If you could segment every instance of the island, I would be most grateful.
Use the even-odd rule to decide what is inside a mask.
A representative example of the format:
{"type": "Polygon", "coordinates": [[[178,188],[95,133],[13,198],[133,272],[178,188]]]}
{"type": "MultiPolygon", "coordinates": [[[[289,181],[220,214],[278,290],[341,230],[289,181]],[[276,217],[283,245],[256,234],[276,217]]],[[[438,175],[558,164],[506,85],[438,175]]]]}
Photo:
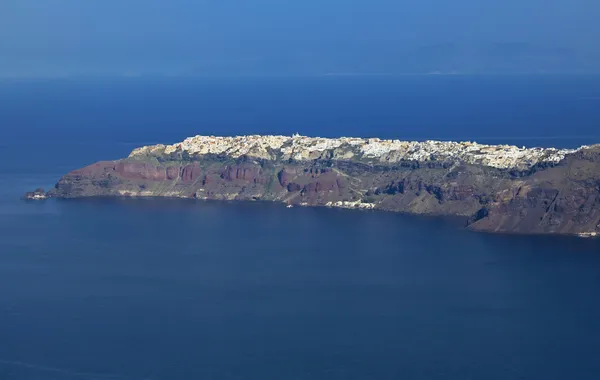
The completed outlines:
{"type": "Polygon", "coordinates": [[[384,140],[376,138],[324,138],[300,136],[270,136],[250,135],[233,137],[194,136],[172,145],[156,145],[137,148],[126,158],[114,161],[102,161],[71,172],[62,177],[53,189],[45,193],[38,190],[25,196],[30,199],[96,197],[178,197],[212,200],[253,200],[281,202],[290,206],[320,206],[390,211],[417,214],[462,217],[467,228],[479,231],[536,234],[568,234],[589,237],[600,235],[600,145],[584,146],[577,149],[529,148],[506,145],[487,145],[469,142],[384,140]]]}

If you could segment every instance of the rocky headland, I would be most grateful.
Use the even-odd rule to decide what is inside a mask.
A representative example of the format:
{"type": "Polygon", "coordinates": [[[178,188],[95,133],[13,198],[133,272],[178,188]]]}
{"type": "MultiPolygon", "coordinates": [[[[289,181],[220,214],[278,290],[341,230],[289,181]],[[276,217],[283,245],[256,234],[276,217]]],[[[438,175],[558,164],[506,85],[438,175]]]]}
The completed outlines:
{"type": "Polygon", "coordinates": [[[469,142],[448,142],[436,141],[412,142],[371,138],[317,138],[295,135],[291,136],[243,136],[231,137],[195,136],[176,144],[147,146],[136,149],[126,158],[115,161],[102,161],[67,174],[47,193],[36,191],[25,196],[30,199],[42,199],[46,197],[70,198],[96,196],[154,196],[225,200],[259,200],[283,202],[292,205],[321,206],[384,210],[418,214],[463,216],[468,228],[492,232],[572,234],[582,236],[595,236],[600,233],[600,145],[588,146],[570,150],[549,148],[523,148],[507,145],[486,145],[469,142]]]}
{"type": "Polygon", "coordinates": [[[39,188],[34,191],[25,193],[24,198],[24,199],[29,200],[42,200],[47,198],[47,195],[43,188],[39,188]]]}

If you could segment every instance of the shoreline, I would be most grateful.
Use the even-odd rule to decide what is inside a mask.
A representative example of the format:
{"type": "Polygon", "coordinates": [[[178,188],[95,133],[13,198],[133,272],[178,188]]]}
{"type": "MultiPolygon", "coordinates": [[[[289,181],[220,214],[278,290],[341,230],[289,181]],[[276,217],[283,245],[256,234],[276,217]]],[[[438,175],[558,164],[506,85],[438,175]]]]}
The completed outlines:
{"type": "MultiPolygon", "coordinates": [[[[306,204],[292,204],[293,208],[344,210],[362,212],[382,213],[409,217],[414,218],[432,220],[438,220],[456,226],[459,230],[479,234],[483,234],[495,236],[530,236],[547,237],[552,236],[574,238],[596,241],[600,241],[600,234],[594,233],[539,233],[507,231],[492,231],[469,228],[468,222],[469,218],[465,216],[429,213],[423,214],[379,208],[370,208],[348,207],[318,204],[314,205],[306,204]]],[[[284,201],[278,201],[255,199],[207,199],[179,196],[169,196],[157,195],[153,196],[145,195],[135,196],[117,195],[119,196],[96,196],[74,197],[69,198],[61,197],[47,197],[43,199],[29,200],[24,201],[35,202],[52,201],[52,200],[69,202],[102,200],[115,202],[140,200],[141,201],[187,201],[196,203],[223,204],[238,204],[242,205],[247,204],[266,204],[286,208],[290,205],[284,201]]]]}
{"type": "Polygon", "coordinates": [[[488,145],[471,142],[409,141],[356,138],[351,137],[329,138],[309,137],[295,134],[291,136],[274,135],[220,136],[194,136],[172,145],[156,145],[137,148],[122,160],[100,161],[64,175],[47,194],[41,189],[26,194],[25,198],[36,200],[46,197],[68,198],[94,196],[163,197],[226,200],[260,200],[280,202],[290,205],[305,205],[353,209],[378,209],[417,215],[454,216],[465,219],[469,230],[525,234],[560,234],[594,238],[600,234],[600,196],[596,185],[600,182],[600,144],[569,150],[550,148],[521,148],[509,145],[488,145]]]}

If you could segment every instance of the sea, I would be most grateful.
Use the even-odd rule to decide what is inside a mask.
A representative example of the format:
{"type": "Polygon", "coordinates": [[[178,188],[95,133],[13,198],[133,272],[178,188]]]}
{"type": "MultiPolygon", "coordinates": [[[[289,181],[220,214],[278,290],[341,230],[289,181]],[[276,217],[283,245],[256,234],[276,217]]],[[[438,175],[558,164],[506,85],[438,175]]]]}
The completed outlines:
{"type": "Polygon", "coordinates": [[[0,380],[138,380],[219,379],[286,380],[387,379],[459,380],[561,379],[596,380],[600,378],[600,240],[560,236],[518,236],[469,232],[458,221],[383,212],[299,207],[290,209],[275,203],[217,202],[174,199],[99,199],[22,201],[22,193],[40,187],[51,188],[63,173],[97,161],[124,157],[135,147],[157,143],[173,143],[193,135],[281,134],[285,135],[382,137],[406,140],[463,140],[500,144],[571,148],[600,142],[600,76],[412,76],[390,77],[311,77],[182,78],[176,77],[5,79],[0,82],[0,380]]]}

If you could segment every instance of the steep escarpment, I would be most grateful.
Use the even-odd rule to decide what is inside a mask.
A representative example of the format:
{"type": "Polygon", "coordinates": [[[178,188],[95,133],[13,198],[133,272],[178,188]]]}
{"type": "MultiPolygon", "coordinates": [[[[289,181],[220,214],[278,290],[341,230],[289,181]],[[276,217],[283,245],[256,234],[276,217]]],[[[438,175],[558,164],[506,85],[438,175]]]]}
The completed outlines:
{"type": "Polygon", "coordinates": [[[94,196],[158,196],[229,200],[262,200],[284,202],[290,204],[376,209],[421,214],[462,216],[470,229],[496,232],[586,234],[591,236],[600,231],[600,148],[596,146],[571,150],[518,148],[504,145],[492,146],[466,142],[406,142],[390,140],[347,138],[333,139],[275,136],[212,137],[196,136],[178,144],[149,146],[136,149],[124,160],[99,162],[65,175],[46,196],[66,198],[94,196]]]}
{"type": "Polygon", "coordinates": [[[585,236],[593,236],[600,233],[600,146],[584,148],[567,156],[560,164],[537,172],[518,181],[513,181],[510,187],[499,191],[494,201],[485,205],[486,215],[472,225],[474,229],[502,232],[512,232],[581,234],[585,236]]]}

